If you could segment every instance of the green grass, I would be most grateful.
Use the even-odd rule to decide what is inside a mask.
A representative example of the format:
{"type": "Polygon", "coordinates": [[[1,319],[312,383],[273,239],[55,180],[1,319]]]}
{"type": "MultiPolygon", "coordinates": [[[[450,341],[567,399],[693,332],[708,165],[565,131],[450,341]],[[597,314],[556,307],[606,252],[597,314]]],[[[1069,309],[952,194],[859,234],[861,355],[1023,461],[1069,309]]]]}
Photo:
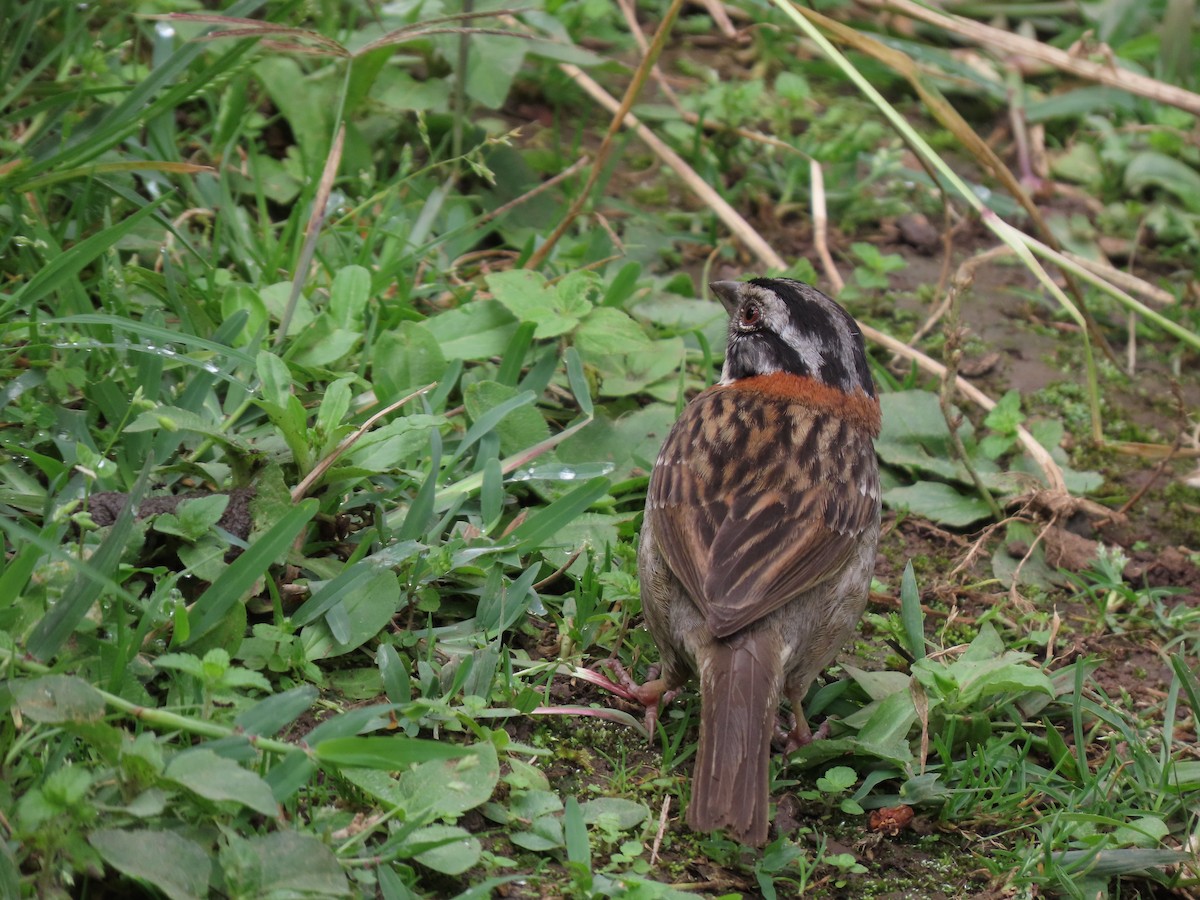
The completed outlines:
{"type": "MultiPolygon", "coordinates": [[[[1171,589],[1127,583],[1113,554],[1072,577],[1018,584],[1045,608],[1019,615],[987,562],[951,582],[959,545],[912,538],[911,521],[966,531],[993,519],[966,466],[1002,501],[1026,486],[1017,432],[1034,398],[1008,397],[998,412],[959,422],[960,459],[932,381],[873,359],[889,416],[879,447],[892,512],[882,589],[901,606],[869,614],[858,643],[879,672],[846,665],[808,699],[810,714],[835,718],[834,733],[773,770],[783,829],[761,853],[682,827],[699,701],[687,692],[666,710],[651,744],[632,715],[570,673],[616,656],[640,675],[658,656],[641,623],[635,551],[648,470],[677,411],[719,368],[725,315],[699,298],[712,270],[752,269],[711,211],[696,207],[674,176],[624,134],[578,218],[536,271],[523,268],[586,185],[586,170],[530,193],[595,148],[606,123],[556,65],[573,61],[610,84],[636,51],[615,5],[569,2],[462,20],[396,6],[242,2],[222,12],[279,24],[200,41],[207,18],[147,19],[118,4],[27,3],[4,9],[0,54],[0,640],[5,716],[0,733],[0,896],[80,896],[150,885],[166,896],[486,897],[503,884],[512,897],[871,896],[931,855],[949,889],[924,880],[914,892],[1011,885],[1018,895],[1141,896],[1195,881],[1183,851],[1195,829],[1196,618],[1171,589]],[[1168,671],[1162,692],[1110,697],[1094,677],[1104,659],[1083,653],[1046,664],[1053,602],[1070,612],[1059,636],[1155,644],[1168,671]],[[911,805],[923,833],[868,834],[866,812],[911,805]],[[958,590],[984,598],[964,623],[925,616],[958,590]],[[899,574],[916,557],[919,580],[899,574]]],[[[796,28],[777,9],[752,6],[745,66],[705,47],[712,23],[691,9],[673,33],[693,51],[675,59],[681,105],[634,108],[713,187],[793,252],[813,199],[809,156],[821,161],[846,302],[882,330],[912,330],[912,313],[891,309],[890,279],[909,262],[871,239],[897,214],[920,208],[936,223],[945,199],[827,59],[797,54],[796,28]],[[734,126],[786,139],[788,152],[730,132],[734,126]]],[[[1095,227],[1126,240],[1152,228],[1159,285],[1183,297],[1196,238],[1190,117],[1141,101],[1120,113],[1116,131],[1097,121],[1084,96],[1049,120],[1054,163],[1103,202],[1095,227]]],[[[1054,451],[1075,493],[1103,490],[1095,473],[1067,469],[1062,434],[1086,442],[1092,398],[1073,342],[1075,383],[1040,398],[1069,397],[1073,408],[1034,432],[1054,451]]],[[[1195,355],[1196,311],[1181,303],[1140,325],[1140,345],[1158,361],[1195,355]]],[[[932,146],[954,160],[953,140],[911,96],[898,72],[854,57],[932,146]]],[[[974,76],[956,86],[981,124],[1006,113],[1003,94],[974,76]]],[[[907,41],[907,52],[962,78],[937,41],[907,41]]],[[[1155,58],[1118,22],[1110,39],[1127,60],[1155,58]]],[[[1058,40],[1070,43],[1086,24],[1054,11],[1058,40]]],[[[1100,320],[1118,342],[1127,306],[1113,305],[1100,320]]],[[[1018,207],[991,185],[995,210],[1015,217],[1018,207]]],[[[1041,94],[1059,86],[1051,73],[1025,86],[1041,94]]],[[[170,2],[136,12],[193,12],[170,2]]]]}

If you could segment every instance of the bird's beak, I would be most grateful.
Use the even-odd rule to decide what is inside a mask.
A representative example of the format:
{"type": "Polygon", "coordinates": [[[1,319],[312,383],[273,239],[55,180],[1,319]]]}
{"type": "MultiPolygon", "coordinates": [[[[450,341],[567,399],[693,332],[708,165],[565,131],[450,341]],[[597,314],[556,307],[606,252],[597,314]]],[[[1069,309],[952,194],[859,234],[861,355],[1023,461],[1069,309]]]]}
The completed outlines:
{"type": "Polygon", "coordinates": [[[709,288],[720,301],[730,315],[734,313],[740,303],[742,283],[733,281],[718,281],[709,283],[709,288]]]}

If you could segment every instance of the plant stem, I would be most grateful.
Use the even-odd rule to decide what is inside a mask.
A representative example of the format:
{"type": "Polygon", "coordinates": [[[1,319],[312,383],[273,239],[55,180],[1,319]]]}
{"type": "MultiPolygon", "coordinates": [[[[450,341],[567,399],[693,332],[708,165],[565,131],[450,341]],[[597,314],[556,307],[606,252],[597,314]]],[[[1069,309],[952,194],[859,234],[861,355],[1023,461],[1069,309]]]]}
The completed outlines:
{"type": "Polygon", "coordinates": [[[624,126],[625,117],[630,111],[664,46],[666,39],[683,4],[683,0],[672,0],[654,36],[625,93],[620,107],[613,117],[597,153],[586,183],[577,195],[568,211],[545,242],[532,253],[526,265],[530,269],[537,269],[543,264],[555,246],[583,209],[609,157],[616,136],[624,126]]]}

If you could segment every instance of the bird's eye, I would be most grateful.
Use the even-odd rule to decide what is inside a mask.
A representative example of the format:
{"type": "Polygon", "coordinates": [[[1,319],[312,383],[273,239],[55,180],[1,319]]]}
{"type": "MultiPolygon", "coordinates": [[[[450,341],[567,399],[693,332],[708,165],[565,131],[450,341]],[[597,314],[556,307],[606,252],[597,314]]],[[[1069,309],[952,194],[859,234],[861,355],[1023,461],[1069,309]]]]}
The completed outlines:
{"type": "Polygon", "coordinates": [[[744,327],[755,327],[761,322],[761,309],[757,303],[747,303],[740,309],[740,324],[744,327]]]}

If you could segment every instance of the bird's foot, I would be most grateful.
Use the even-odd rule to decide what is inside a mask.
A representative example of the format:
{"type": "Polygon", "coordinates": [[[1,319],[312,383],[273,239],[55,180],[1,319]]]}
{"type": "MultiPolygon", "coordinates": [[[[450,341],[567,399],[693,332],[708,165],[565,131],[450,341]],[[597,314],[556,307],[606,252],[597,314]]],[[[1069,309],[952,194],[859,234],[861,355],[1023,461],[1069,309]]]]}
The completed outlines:
{"type": "Polygon", "coordinates": [[[647,673],[649,677],[645,682],[639,684],[616,659],[607,661],[603,664],[615,675],[616,682],[606,679],[607,685],[597,681],[593,682],[607,688],[619,696],[645,707],[645,725],[648,735],[652,741],[655,733],[660,706],[670,702],[678,694],[678,689],[668,691],[665,679],[659,678],[657,667],[652,667],[647,673]]]}
{"type": "Polygon", "coordinates": [[[812,732],[806,720],[802,715],[797,717],[791,731],[785,735],[784,746],[784,756],[789,755],[796,750],[811,743],[816,740],[821,740],[829,737],[830,731],[830,719],[826,718],[818,728],[816,732],[812,732]]]}

